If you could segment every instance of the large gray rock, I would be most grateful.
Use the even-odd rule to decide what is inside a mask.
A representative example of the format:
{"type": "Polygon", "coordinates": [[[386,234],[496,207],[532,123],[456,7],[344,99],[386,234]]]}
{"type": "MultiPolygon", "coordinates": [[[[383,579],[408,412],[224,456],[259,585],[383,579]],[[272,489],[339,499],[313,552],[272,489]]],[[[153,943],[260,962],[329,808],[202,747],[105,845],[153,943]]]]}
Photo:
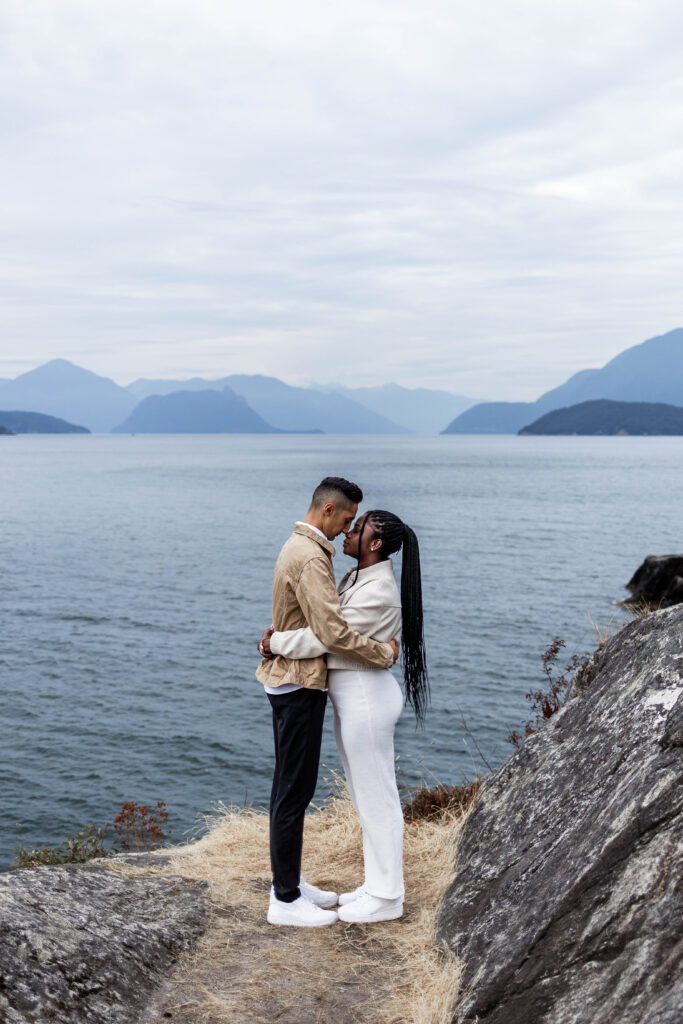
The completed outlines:
{"type": "Polygon", "coordinates": [[[683,607],[676,607],[634,620],[608,641],[575,680],[573,698],[493,776],[464,828],[456,855],[456,876],[439,910],[438,933],[464,960],[463,989],[453,1021],[504,1024],[680,1024],[683,1014],[682,810],[683,799],[683,607]]]}
{"type": "Polygon", "coordinates": [[[0,875],[0,1022],[10,1024],[139,1024],[142,1010],[179,953],[190,946],[203,931],[208,917],[204,886],[175,876],[126,878],[92,864],[33,868],[0,875]]]}

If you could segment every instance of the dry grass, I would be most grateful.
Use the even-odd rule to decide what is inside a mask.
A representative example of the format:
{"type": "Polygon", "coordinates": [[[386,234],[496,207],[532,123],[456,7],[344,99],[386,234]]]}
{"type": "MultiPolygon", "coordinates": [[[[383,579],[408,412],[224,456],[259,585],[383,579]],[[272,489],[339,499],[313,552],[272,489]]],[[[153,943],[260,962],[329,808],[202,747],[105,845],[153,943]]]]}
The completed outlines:
{"type": "MultiPolygon", "coordinates": [[[[192,952],[180,960],[170,991],[155,1021],[171,1018],[177,1024],[242,1024],[278,1021],[282,1024],[354,1024],[450,1024],[460,973],[459,960],[448,950],[435,948],[435,917],[439,902],[452,879],[455,843],[462,823],[477,797],[474,789],[467,804],[448,807],[435,820],[413,820],[406,823],[405,848],[406,901],[402,920],[372,925],[337,925],[320,929],[273,928],[265,920],[270,885],[267,814],[251,810],[220,808],[202,839],[174,850],[170,871],[209,882],[212,911],[209,929],[192,952]]],[[[337,794],[307,817],[304,846],[304,873],[311,882],[338,891],[354,888],[363,877],[360,827],[350,799],[341,786],[337,794]]],[[[121,864],[120,871],[137,871],[121,864]]]]}
{"type": "Polygon", "coordinates": [[[433,787],[423,787],[415,791],[408,802],[403,805],[404,820],[410,823],[422,821],[441,821],[445,816],[458,818],[466,814],[474,804],[483,785],[478,775],[473,780],[460,786],[447,786],[440,783],[433,787]]]}
{"type": "Polygon", "coordinates": [[[620,603],[633,619],[638,619],[652,612],[660,610],[663,607],[661,599],[655,602],[642,599],[636,602],[625,601],[620,603]]]}

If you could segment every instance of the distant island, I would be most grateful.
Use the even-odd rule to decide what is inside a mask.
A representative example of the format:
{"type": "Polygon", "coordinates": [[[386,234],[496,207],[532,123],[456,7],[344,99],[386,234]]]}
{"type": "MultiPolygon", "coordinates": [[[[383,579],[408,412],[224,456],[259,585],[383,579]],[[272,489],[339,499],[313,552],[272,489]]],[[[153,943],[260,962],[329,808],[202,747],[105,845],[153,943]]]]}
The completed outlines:
{"type": "Polygon", "coordinates": [[[663,403],[621,402],[603,399],[584,402],[550,412],[518,431],[519,435],[638,435],[642,436],[661,435],[683,435],[683,408],[663,403]]]}
{"type": "Polygon", "coordinates": [[[13,436],[15,432],[0,423],[0,435],[13,436]]]}
{"type": "Polygon", "coordinates": [[[85,427],[77,425],[56,417],[36,412],[12,410],[14,411],[0,411],[0,433],[9,434],[31,434],[42,433],[58,434],[69,433],[90,434],[90,430],[85,427]]]}
{"type": "Polygon", "coordinates": [[[167,433],[186,434],[209,433],[277,433],[281,432],[266,421],[248,405],[242,397],[227,387],[220,391],[208,390],[193,391],[183,390],[164,395],[152,395],[142,400],[122,423],[112,431],[118,433],[167,433]]]}

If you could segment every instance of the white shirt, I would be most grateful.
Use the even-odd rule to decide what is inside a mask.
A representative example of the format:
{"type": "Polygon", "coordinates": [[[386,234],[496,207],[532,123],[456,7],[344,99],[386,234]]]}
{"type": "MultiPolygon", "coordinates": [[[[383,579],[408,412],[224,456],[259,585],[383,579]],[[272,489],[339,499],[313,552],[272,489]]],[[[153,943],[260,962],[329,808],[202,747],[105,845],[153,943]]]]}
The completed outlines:
{"type": "Polygon", "coordinates": [[[306,527],[316,533],[325,540],[329,540],[328,539],[325,534],[319,529],[311,524],[305,523],[301,521],[297,521],[294,525],[301,525],[306,527]]]}

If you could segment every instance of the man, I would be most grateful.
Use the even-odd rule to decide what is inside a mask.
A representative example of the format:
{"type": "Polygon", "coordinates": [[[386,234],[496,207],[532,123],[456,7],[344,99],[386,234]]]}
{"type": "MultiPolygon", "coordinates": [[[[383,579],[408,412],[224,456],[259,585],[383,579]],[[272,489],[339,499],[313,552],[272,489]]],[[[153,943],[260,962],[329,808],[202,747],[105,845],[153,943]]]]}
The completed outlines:
{"type": "MultiPolygon", "coordinates": [[[[320,890],[301,879],[301,857],[305,811],[313,797],[317,781],[323,722],[326,702],[327,670],[325,656],[296,661],[270,653],[267,630],[258,646],[264,657],[257,670],[257,678],[263,683],[272,706],[275,753],[275,765],[270,805],[270,847],[273,882],[267,919],[270,924],[312,927],[328,925],[337,920],[337,913],[328,909],[337,903],[337,894],[320,890]]],[[[360,487],[342,478],[327,476],[315,490],[305,520],[294,525],[294,532],[283,547],[275,565],[273,587],[273,625],[278,632],[309,626],[328,650],[349,656],[355,661],[378,668],[391,668],[399,654],[396,642],[380,643],[351,630],[342,616],[331,561],[335,551],[330,541],[350,528],[363,495],[360,487]]]]}

